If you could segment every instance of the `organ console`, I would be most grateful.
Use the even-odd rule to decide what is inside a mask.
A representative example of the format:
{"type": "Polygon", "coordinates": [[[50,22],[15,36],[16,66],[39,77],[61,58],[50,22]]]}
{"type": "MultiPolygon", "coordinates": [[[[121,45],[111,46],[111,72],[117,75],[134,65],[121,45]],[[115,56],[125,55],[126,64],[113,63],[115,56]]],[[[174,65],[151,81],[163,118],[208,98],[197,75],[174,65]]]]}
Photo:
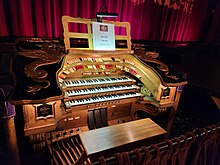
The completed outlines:
{"type": "Polygon", "coordinates": [[[168,110],[171,110],[167,128],[168,133],[171,128],[175,112],[176,112],[182,88],[187,82],[183,77],[172,70],[168,65],[161,61],[158,53],[154,52],[148,52],[140,48],[135,47],[135,51],[132,50],[130,35],[130,25],[126,22],[116,22],[103,20],[104,23],[114,24],[116,34],[119,30],[124,35],[115,34],[116,51],[94,50],[93,46],[92,29],[93,20],[88,19],[74,18],[67,16],[63,16],[62,20],[64,31],[64,42],[65,52],[59,41],[48,42],[42,39],[34,40],[30,40],[28,44],[34,44],[31,49],[18,47],[18,57],[22,63],[17,70],[22,72],[22,76],[17,75],[19,81],[16,87],[15,93],[11,101],[16,105],[21,105],[23,110],[24,120],[24,131],[26,136],[29,136],[33,144],[37,148],[43,145],[44,139],[48,143],[50,152],[53,156],[52,161],[56,164],[71,164],[77,161],[84,151],[81,140],[78,135],[83,132],[90,130],[106,127],[120,123],[125,123],[130,121],[137,120],[136,115],[138,111],[144,111],[155,116],[168,110]],[[62,162],[67,155],[69,157],[67,162],[62,162]],[[71,30],[78,27],[82,27],[75,32],[71,30]],[[86,33],[80,31],[85,28],[86,33]],[[22,81],[20,77],[26,77],[22,81]],[[29,62],[28,65],[24,60],[29,62]]]}

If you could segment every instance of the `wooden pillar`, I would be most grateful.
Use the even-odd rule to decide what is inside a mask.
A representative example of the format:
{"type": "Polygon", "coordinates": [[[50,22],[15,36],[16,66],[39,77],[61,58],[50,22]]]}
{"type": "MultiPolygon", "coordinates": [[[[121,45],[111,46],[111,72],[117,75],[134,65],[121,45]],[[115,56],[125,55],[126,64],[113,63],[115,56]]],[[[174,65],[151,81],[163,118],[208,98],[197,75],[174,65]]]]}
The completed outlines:
{"type": "Polygon", "coordinates": [[[15,106],[10,103],[9,100],[10,97],[14,88],[9,85],[0,85],[0,120],[3,125],[3,134],[4,148],[5,151],[4,156],[4,164],[12,165],[17,164],[15,165],[20,165],[20,159],[18,149],[17,139],[15,126],[14,119],[16,113],[15,112],[15,106]]]}
{"type": "Polygon", "coordinates": [[[20,161],[19,151],[17,143],[17,139],[15,127],[14,120],[15,112],[14,115],[6,116],[2,117],[1,119],[3,123],[3,128],[4,128],[3,132],[4,136],[4,141],[7,143],[5,144],[6,150],[5,148],[6,153],[4,154],[5,156],[5,160],[7,164],[12,165],[19,165],[21,164],[20,161]]]}
{"type": "Polygon", "coordinates": [[[4,143],[4,158],[3,163],[0,159],[0,164],[15,165],[20,165],[20,159],[16,133],[15,125],[14,121],[15,113],[15,106],[13,105],[8,101],[12,94],[15,83],[14,73],[12,71],[12,59],[15,54],[16,49],[15,48],[15,43],[11,41],[9,42],[5,42],[1,40],[0,47],[0,119],[1,123],[3,126],[3,135],[2,135],[4,143]]]}
{"type": "Polygon", "coordinates": [[[178,88],[176,93],[174,106],[172,108],[170,112],[169,118],[168,119],[167,130],[168,134],[167,132],[167,138],[170,138],[171,136],[171,134],[173,127],[174,120],[177,112],[179,102],[182,90],[183,90],[183,86],[182,86],[178,88]]]}

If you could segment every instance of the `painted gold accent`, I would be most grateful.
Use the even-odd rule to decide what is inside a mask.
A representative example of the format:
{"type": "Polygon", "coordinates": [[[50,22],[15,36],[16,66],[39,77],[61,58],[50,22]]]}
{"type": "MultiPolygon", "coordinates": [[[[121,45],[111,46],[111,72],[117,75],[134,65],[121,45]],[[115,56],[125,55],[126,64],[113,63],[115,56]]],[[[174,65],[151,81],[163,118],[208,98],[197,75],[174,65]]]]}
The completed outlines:
{"type": "Polygon", "coordinates": [[[169,78],[176,80],[180,79],[174,75],[169,75],[169,69],[167,65],[157,59],[159,57],[159,53],[153,52],[146,52],[144,57],[143,55],[141,58],[144,62],[145,61],[153,63],[158,64],[157,68],[163,72],[164,72],[164,75],[169,78]]]}
{"type": "Polygon", "coordinates": [[[37,68],[41,66],[46,65],[57,63],[59,63],[63,56],[64,56],[63,47],[63,46],[48,44],[44,44],[41,49],[42,50],[34,50],[19,48],[19,49],[23,51],[18,52],[18,54],[29,58],[33,58],[37,59],[37,60],[27,65],[24,69],[26,76],[31,78],[36,82],[42,83],[45,85],[38,85],[28,86],[28,88],[26,91],[31,93],[34,94],[38,91],[39,91],[43,88],[45,88],[49,87],[50,83],[50,81],[46,79],[46,78],[48,74],[45,70],[37,70],[37,68]]]}
{"type": "Polygon", "coordinates": [[[158,64],[157,68],[163,72],[164,72],[164,75],[169,78],[176,80],[180,79],[177,77],[175,76],[177,75],[169,75],[169,67],[165,64],[162,62],[158,60],[159,54],[160,53],[153,52],[149,52],[145,51],[145,49],[141,47],[140,48],[137,44],[137,47],[133,48],[135,49],[135,54],[136,54],[144,61],[153,63],[158,64]]]}

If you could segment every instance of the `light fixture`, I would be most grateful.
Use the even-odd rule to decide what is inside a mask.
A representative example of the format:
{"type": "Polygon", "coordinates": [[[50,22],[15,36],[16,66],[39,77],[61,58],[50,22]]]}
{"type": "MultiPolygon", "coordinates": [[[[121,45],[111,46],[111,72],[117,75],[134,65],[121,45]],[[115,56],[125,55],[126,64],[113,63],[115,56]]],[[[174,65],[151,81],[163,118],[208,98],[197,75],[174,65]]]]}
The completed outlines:
{"type": "Polygon", "coordinates": [[[97,22],[102,22],[102,18],[105,17],[117,17],[118,15],[118,13],[109,13],[106,6],[104,5],[100,7],[99,12],[96,13],[97,22]]]}

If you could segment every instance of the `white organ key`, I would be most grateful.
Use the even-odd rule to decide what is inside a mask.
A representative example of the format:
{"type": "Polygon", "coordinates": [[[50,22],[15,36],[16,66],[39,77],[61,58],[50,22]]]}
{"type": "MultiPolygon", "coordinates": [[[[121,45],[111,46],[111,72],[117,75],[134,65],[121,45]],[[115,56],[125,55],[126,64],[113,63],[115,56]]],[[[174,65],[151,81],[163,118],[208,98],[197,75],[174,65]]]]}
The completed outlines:
{"type": "Polygon", "coordinates": [[[132,82],[133,80],[127,77],[112,77],[108,78],[104,78],[88,79],[72,80],[64,80],[64,83],[66,87],[84,86],[89,85],[96,85],[108,83],[113,83],[128,82],[132,82]]]}
{"type": "Polygon", "coordinates": [[[142,95],[139,93],[125,93],[123,94],[118,94],[110,95],[102,96],[98,96],[90,98],[86,98],[82,99],[71,100],[67,102],[65,102],[65,104],[67,107],[71,106],[75,106],[80,105],[93,103],[106,101],[110,101],[120,99],[125,99],[133,97],[138,97],[142,95]]]}
{"type": "Polygon", "coordinates": [[[96,88],[80,89],[73,90],[69,90],[65,93],[69,96],[75,96],[79,95],[92,94],[96,93],[111,92],[122,90],[136,89],[138,88],[134,85],[118,85],[116,86],[111,86],[96,88]]]}

